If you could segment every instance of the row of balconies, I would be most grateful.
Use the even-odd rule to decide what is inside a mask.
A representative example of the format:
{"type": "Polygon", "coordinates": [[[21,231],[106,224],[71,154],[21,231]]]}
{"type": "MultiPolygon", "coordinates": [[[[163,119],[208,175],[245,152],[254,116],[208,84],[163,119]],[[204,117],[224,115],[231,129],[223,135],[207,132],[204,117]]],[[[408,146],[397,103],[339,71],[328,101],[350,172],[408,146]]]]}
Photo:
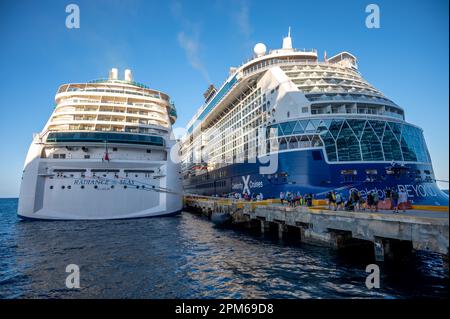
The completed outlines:
{"type": "Polygon", "coordinates": [[[154,125],[158,125],[167,126],[168,124],[167,120],[161,119],[156,118],[147,120],[148,119],[129,119],[107,118],[99,118],[95,119],[93,118],[86,117],[82,118],[75,118],[69,119],[65,118],[59,119],[52,119],[51,124],[70,124],[74,123],[87,124],[91,124],[95,125],[98,122],[105,122],[112,125],[118,124],[123,125],[131,124],[154,125]]]}
{"type": "Polygon", "coordinates": [[[69,99],[65,99],[55,106],[59,108],[61,107],[77,105],[90,106],[95,106],[99,107],[110,106],[112,107],[121,106],[125,109],[133,108],[138,109],[153,110],[159,112],[166,112],[166,106],[159,105],[154,103],[131,103],[112,101],[103,101],[87,100],[69,99]]]}
{"type": "Polygon", "coordinates": [[[157,118],[166,119],[167,113],[165,112],[149,112],[124,110],[110,109],[101,109],[101,110],[89,108],[85,109],[81,108],[70,108],[68,107],[64,109],[55,110],[54,114],[59,116],[68,115],[76,115],[80,116],[84,115],[89,116],[87,115],[100,116],[104,115],[126,117],[124,116],[134,117],[157,118]]]}

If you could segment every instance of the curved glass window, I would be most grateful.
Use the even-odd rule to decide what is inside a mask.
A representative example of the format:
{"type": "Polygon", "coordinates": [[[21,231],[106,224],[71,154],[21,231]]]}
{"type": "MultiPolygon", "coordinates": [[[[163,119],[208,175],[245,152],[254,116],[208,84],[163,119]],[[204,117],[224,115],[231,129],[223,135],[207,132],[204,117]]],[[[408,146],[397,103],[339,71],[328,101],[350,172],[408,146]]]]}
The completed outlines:
{"type": "Polygon", "coordinates": [[[361,161],[361,153],[359,147],[359,142],[347,122],[344,122],[340,131],[338,139],[336,140],[336,144],[338,153],[338,157],[339,161],[361,161]]]}
{"type": "Polygon", "coordinates": [[[385,157],[386,162],[387,161],[402,161],[403,159],[401,151],[400,146],[394,134],[389,127],[390,126],[386,126],[386,127],[382,143],[385,157]]]}
{"type": "Polygon", "coordinates": [[[366,120],[362,120],[350,119],[351,120],[347,120],[347,122],[350,126],[358,139],[360,139],[365,125],[366,120]]]}
{"type": "Polygon", "coordinates": [[[388,121],[355,119],[321,119],[292,121],[274,125],[268,128],[278,128],[278,136],[296,136],[298,143],[288,138],[284,146],[289,149],[324,146],[329,161],[404,161],[430,163],[431,161],[421,129],[408,124],[388,121]],[[309,142],[302,137],[309,138],[309,142]],[[311,139],[315,135],[316,139],[311,139]]]}
{"type": "Polygon", "coordinates": [[[324,141],[325,148],[327,155],[329,161],[337,161],[337,157],[335,141],[329,131],[322,136],[323,143],[324,141]]]}
{"type": "Polygon", "coordinates": [[[380,142],[374,131],[371,126],[367,123],[362,135],[360,142],[361,145],[362,157],[364,161],[382,161],[384,160],[383,156],[382,147],[380,142]]]}

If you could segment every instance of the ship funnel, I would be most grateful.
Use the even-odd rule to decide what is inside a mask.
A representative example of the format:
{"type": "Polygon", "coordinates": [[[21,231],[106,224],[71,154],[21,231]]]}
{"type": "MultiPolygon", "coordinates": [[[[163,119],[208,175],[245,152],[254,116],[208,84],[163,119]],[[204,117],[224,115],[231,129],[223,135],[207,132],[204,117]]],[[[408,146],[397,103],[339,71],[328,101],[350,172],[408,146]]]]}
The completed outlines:
{"type": "Polygon", "coordinates": [[[112,68],[109,74],[109,79],[112,80],[117,80],[118,78],[118,69],[116,68],[112,68]]]}
{"type": "Polygon", "coordinates": [[[124,72],[124,80],[127,81],[131,81],[129,82],[133,81],[132,74],[131,70],[130,69],[126,69],[124,72]]]}
{"type": "Polygon", "coordinates": [[[292,49],[292,39],[290,34],[291,29],[289,26],[288,35],[288,36],[283,38],[283,42],[282,49],[292,49]]]}

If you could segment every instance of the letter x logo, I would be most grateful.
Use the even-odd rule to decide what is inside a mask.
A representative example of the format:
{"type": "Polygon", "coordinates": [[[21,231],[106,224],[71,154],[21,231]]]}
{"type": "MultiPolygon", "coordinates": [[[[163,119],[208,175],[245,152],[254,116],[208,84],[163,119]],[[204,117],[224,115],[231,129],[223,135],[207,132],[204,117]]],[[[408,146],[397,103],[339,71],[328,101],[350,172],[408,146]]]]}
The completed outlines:
{"type": "Polygon", "coordinates": [[[244,183],[243,192],[244,193],[250,194],[249,184],[250,176],[251,175],[247,175],[247,177],[242,176],[243,182],[244,183]]]}

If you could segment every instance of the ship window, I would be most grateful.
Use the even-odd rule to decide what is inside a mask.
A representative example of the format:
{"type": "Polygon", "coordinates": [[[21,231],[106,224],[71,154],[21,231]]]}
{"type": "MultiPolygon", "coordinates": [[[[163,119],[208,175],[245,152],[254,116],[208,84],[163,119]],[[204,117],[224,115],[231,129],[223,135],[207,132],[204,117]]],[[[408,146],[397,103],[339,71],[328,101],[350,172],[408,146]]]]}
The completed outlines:
{"type": "Polygon", "coordinates": [[[60,154],[59,158],[64,159],[66,158],[66,154],[60,154]]]}
{"type": "Polygon", "coordinates": [[[147,148],[146,153],[151,153],[151,151],[152,150],[148,149],[147,148]]]}
{"type": "Polygon", "coordinates": [[[114,189],[114,185],[111,185],[111,189],[114,189]]]}
{"type": "Polygon", "coordinates": [[[81,189],[84,189],[86,187],[83,185],[81,185],[81,189]]]}
{"type": "Polygon", "coordinates": [[[66,188],[71,189],[71,186],[70,185],[66,188]]]}
{"type": "Polygon", "coordinates": [[[125,184],[123,188],[126,189],[127,189],[127,186],[125,184]]]}
{"type": "Polygon", "coordinates": [[[97,189],[99,187],[96,185],[95,184],[94,189],[97,189]]]}
{"type": "Polygon", "coordinates": [[[65,188],[64,184],[63,186],[61,186],[62,189],[66,189],[65,188]]]}
{"type": "Polygon", "coordinates": [[[50,189],[53,189],[55,187],[51,186],[50,185],[50,189]]]}
{"type": "Polygon", "coordinates": [[[114,146],[113,151],[117,151],[118,149],[119,148],[115,147],[114,146]]]}
{"type": "Polygon", "coordinates": [[[424,173],[428,175],[432,174],[431,173],[431,171],[429,170],[424,170],[424,173]]]}
{"type": "Polygon", "coordinates": [[[357,170],[353,170],[348,169],[344,170],[341,170],[341,174],[344,175],[355,175],[357,174],[357,170]]]}
{"type": "Polygon", "coordinates": [[[53,154],[53,158],[55,159],[59,158],[59,154],[53,154]]]}
{"type": "Polygon", "coordinates": [[[401,151],[400,146],[394,134],[388,126],[386,126],[386,128],[382,142],[383,142],[383,148],[385,156],[385,160],[388,161],[396,160],[401,161],[403,160],[401,151]]]}
{"type": "Polygon", "coordinates": [[[90,155],[84,155],[84,159],[89,159],[90,157],[90,155]]]}
{"type": "Polygon", "coordinates": [[[363,132],[361,140],[361,144],[362,156],[364,161],[378,161],[376,160],[383,161],[383,156],[381,144],[376,136],[375,132],[368,123],[363,132]]]}
{"type": "Polygon", "coordinates": [[[361,157],[358,140],[349,126],[345,121],[338,136],[338,138],[336,141],[337,148],[339,161],[360,161],[361,157]]]}

